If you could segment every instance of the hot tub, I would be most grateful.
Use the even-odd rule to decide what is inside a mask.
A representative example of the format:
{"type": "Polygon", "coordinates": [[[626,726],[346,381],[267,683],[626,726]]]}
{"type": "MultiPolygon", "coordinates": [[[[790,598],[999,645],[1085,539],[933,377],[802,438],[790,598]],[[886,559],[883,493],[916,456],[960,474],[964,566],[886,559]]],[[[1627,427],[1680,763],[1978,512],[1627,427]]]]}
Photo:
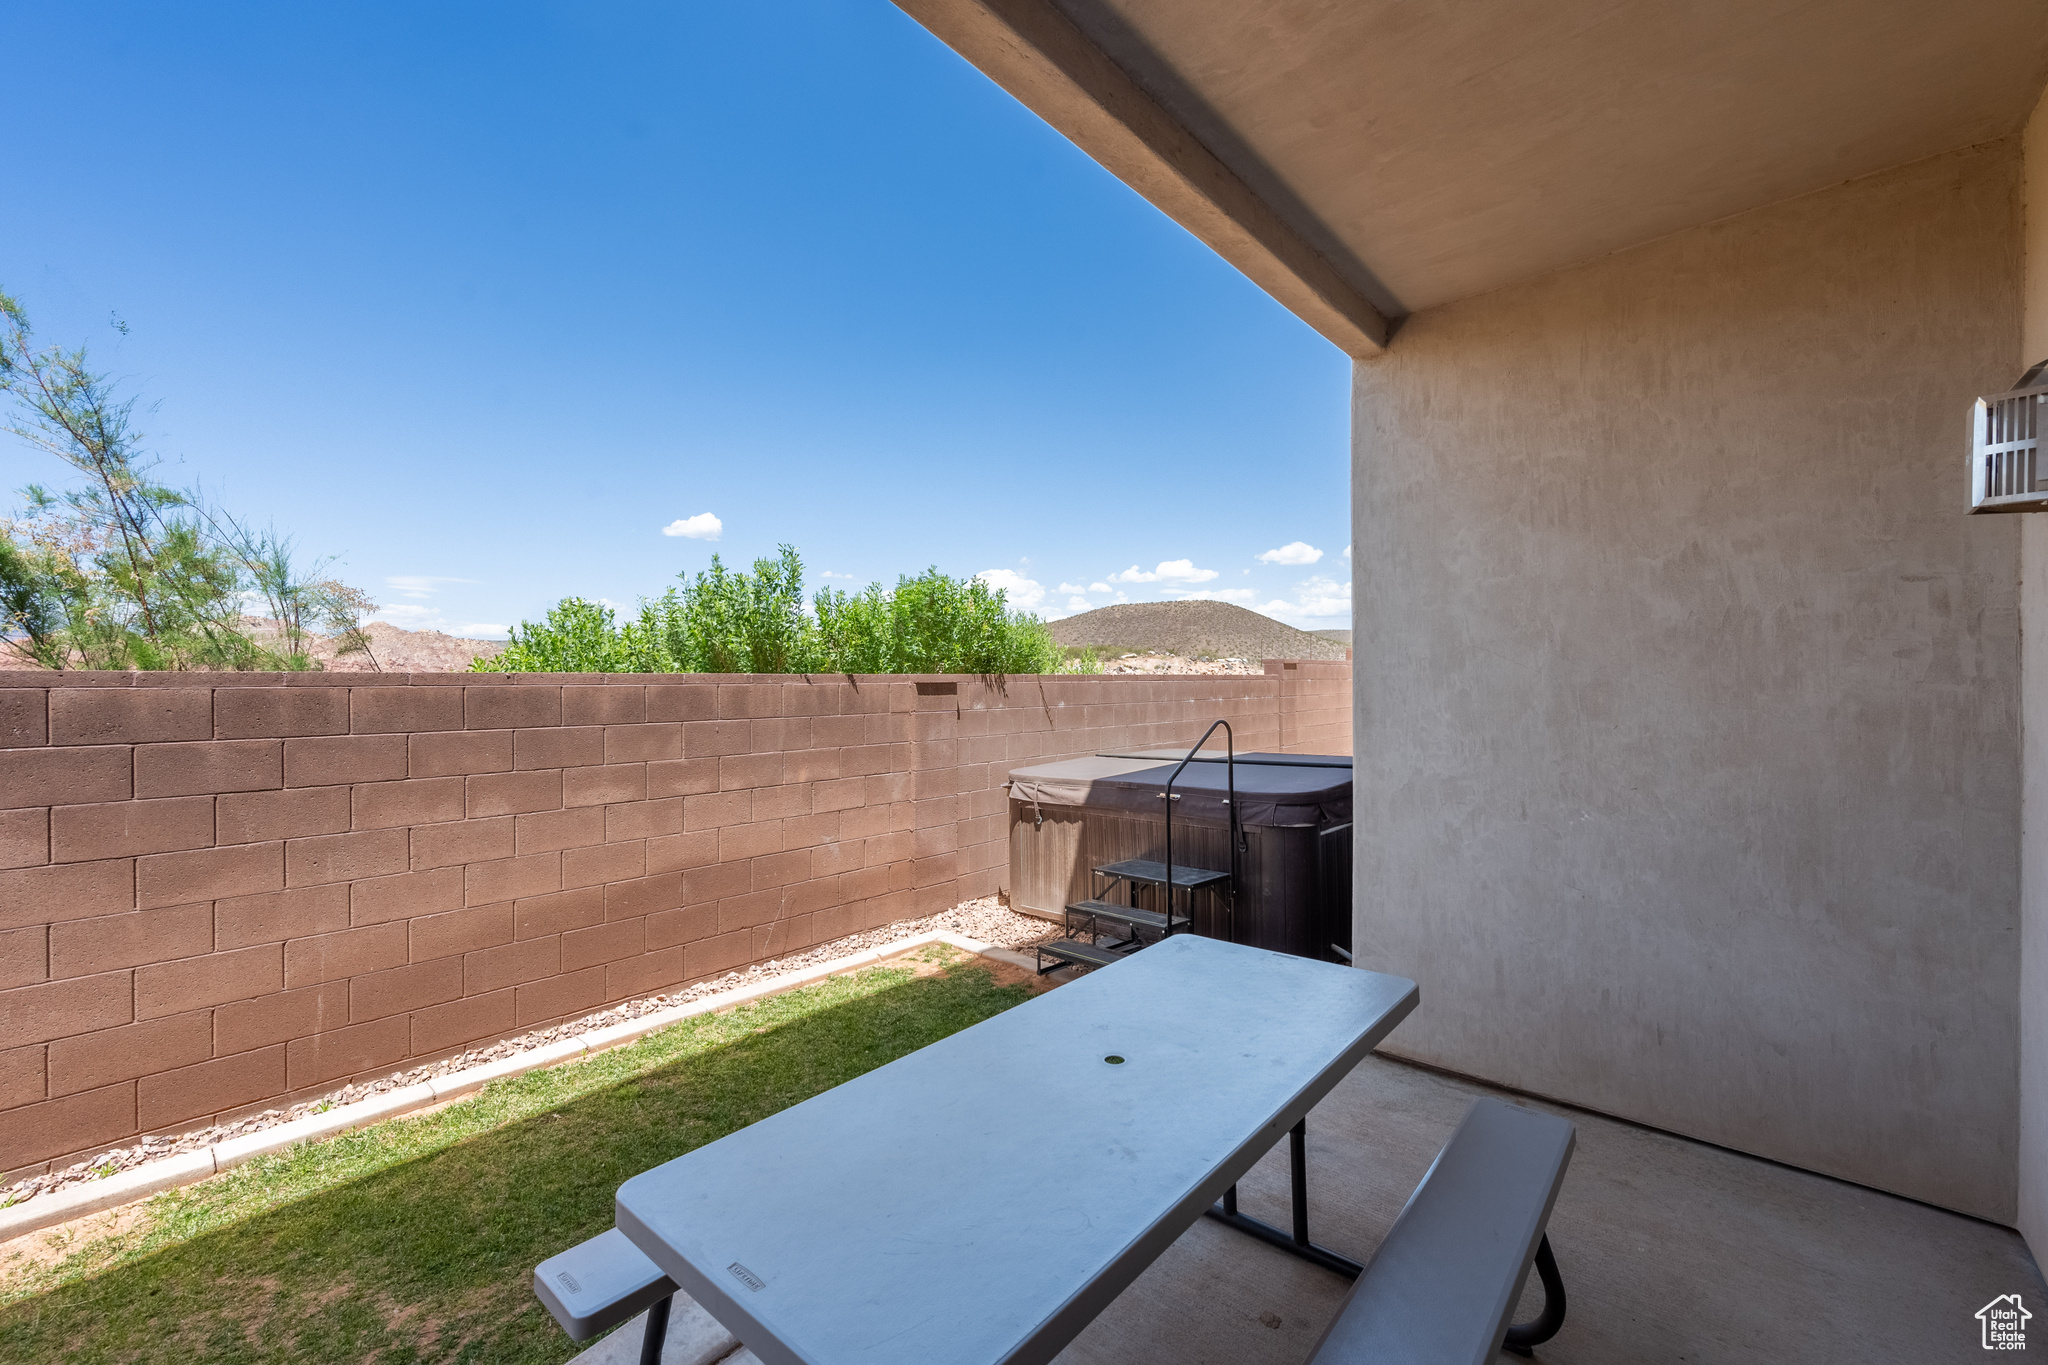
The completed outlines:
{"type": "MultiPolygon", "coordinates": [[[[1239,755],[1234,780],[1244,841],[1235,866],[1235,898],[1220,887],[1178,893],[1174,909],[1192,915],[1194,932],[1307,957],[1344,961],[1350,949],[1351,767],[1345,756],[1260,754],[1239,755]]],[[[1095,868],[1130,859],[1163,860],[1165,853],[1164,784],[1181,755],[1163,763],[1158,753],[1083,758],[1017,769],[1010,774],[1009,893],[1015,909],[1061,921],[1067,906],[1107,893],[1122,901],[1128,888],[1093,873],[1095,868]]],[[[1199,760],[1188,764],[1174,784],[1173,859],[1176,866],[1231,871],[1225,763],[1199,760]]],[[[1164,911],[1158,887],[1136,891],[1136,905],[1164,911]]]]}

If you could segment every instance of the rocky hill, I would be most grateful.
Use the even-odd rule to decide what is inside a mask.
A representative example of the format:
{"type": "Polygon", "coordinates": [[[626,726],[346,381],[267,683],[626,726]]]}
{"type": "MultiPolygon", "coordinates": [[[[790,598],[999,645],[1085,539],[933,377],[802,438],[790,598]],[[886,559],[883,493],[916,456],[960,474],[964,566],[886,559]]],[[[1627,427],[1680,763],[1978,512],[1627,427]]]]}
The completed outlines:
{"type": "MultiPolygon", "coordinates": [[[[337,656],[335,640],[316,636],[310,643],[309,655],[327,672],[439,672],[466,671],[475,657],[492,658],[506,648],[506,642],[457,637],[433,630],[410,631],[384,622],[372,622],[364,628],[371,645],[371,657],[358,652],[337,656]]],[[[36,669],[40,668],[16,642],[0,641],[0,669],[36,669]]],[[[243,618],[243,629],[261,643],[275,648],[280,641],[274,622],[255,618],[243,618]]]]}
{"type": "Polygon", "coordinates": [[[435,672],[467,670],[475,657],[493,657],[507,648],[504,641],[469,639],[431,630],[410,631],[384,622],[373,622],[365,627],[375,659],[374,665],[360,654],[335,657],[332,642],[323,641],[312,650],[328,671],[368,671],[375,668],[388,672],[435,672]]]}
{"type": "Polygon", "coordinates": [[[1154,651],[1197,659],[1242,658],[1252,660],[1268,658],[1341,660],[1345,655],[1345,645],[1294,628],[1253,611],[1213,600],[1116,604],[1049,623],[1055,640],[1069,648],[1092,647],[1105,654],[1154,651]]]}

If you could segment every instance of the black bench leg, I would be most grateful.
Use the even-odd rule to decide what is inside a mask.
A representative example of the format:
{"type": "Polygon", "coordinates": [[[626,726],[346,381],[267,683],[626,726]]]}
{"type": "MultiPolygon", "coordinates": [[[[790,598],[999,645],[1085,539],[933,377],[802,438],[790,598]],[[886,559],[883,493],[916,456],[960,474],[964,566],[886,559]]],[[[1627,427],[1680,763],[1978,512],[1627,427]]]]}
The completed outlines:
{"type": "Polygon", "coordinates": [[[1502,1348],[1521,1357],[1533,1357],[1533,1348],[1557,1335],[1565,1318],[1567,1305],[1565,1290],[1546,1233],[1540,1241],[1533,1261],[1545,1293],[1545,1305],[1542,1314],[1535,1321],[1510,1326],[1502,1348]]]}
{"type": "Polygon", "coordinates": [[[673,1296],[661,1298],[649,1308],[646,1317],[646,1325],[640,1356],[640,1365],[660,1365],[669,1324],[670,1313],[673,1296]]]}

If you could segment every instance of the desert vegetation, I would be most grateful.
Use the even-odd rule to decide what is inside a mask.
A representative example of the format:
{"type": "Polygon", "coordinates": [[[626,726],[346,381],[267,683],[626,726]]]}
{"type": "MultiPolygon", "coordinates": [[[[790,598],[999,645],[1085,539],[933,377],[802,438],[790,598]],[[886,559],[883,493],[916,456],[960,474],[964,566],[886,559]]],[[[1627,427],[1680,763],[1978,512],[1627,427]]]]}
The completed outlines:
{"type": "Polygon", "coordinates": [[[825,588],[806,602],[802,561],[794,548],[784,544],[776,557],[757,560],[750,571],[728,570],[715,555],[710,567],[640,605],[637,616],[621,621],[609,606],[572,597],[555,605],[541,622],[521,623],[504,653],[473,665],[479,671],[1015,674],[1059,671],[1066,655],[1039,618],[1008,608],[1004,592],[975,579],[956,579],[933,569],[888,588],[876,582],[857,594],[825,588]]]}
{"type": "Polygon", "coordinates": [[[121,396],[109,376],[90,367],[86,350],[38,345],[22,305],[0,292],[0,395],[10,401],[3,428],[81,475],[75,486],[54,491],[36,483],[23,490],[24,510],[0,523],[0,640],[14,661],[50,668],[297,671],[320,666],[308,651],[316,633],[333,639],[343,654],[369,650],[361,619],[375,607],[369,596],[324,573],[331,561],[301,564],[289,537],[245,523],[192,491],[171,487],[152,476],[161,461],[147,453],[134,422],[135,398],[121,396]]]}

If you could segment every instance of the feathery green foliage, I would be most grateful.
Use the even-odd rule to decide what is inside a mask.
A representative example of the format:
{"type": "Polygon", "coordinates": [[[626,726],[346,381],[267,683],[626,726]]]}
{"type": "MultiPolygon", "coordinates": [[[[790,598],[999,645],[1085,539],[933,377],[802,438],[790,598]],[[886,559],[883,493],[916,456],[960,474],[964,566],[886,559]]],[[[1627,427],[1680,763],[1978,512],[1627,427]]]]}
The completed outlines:
{"type": "Polygon", "coordinates": [[[23,490],[26,515],[0,523],[0,635],[48,668],[297,670],[312,666],[306,651],[308,628],[316,622],[344,631],[343,652],[366,646],[358,623],[369,599],[342,584],[294,569],[289,539],[249,530],[188,492],[158,482],[133,420],[135,399],[119,397],[111,378],[90,368],[85,348],[39,347],[21,303],[0,291],[0,391],[14,406],[0,428],[54,457],[83,478],[58,491],[34,484],[23,490]],[[243,610],[252,591],[266,601],[279,621],[280,640],[260,641],[244,629],[243,610]]]}

